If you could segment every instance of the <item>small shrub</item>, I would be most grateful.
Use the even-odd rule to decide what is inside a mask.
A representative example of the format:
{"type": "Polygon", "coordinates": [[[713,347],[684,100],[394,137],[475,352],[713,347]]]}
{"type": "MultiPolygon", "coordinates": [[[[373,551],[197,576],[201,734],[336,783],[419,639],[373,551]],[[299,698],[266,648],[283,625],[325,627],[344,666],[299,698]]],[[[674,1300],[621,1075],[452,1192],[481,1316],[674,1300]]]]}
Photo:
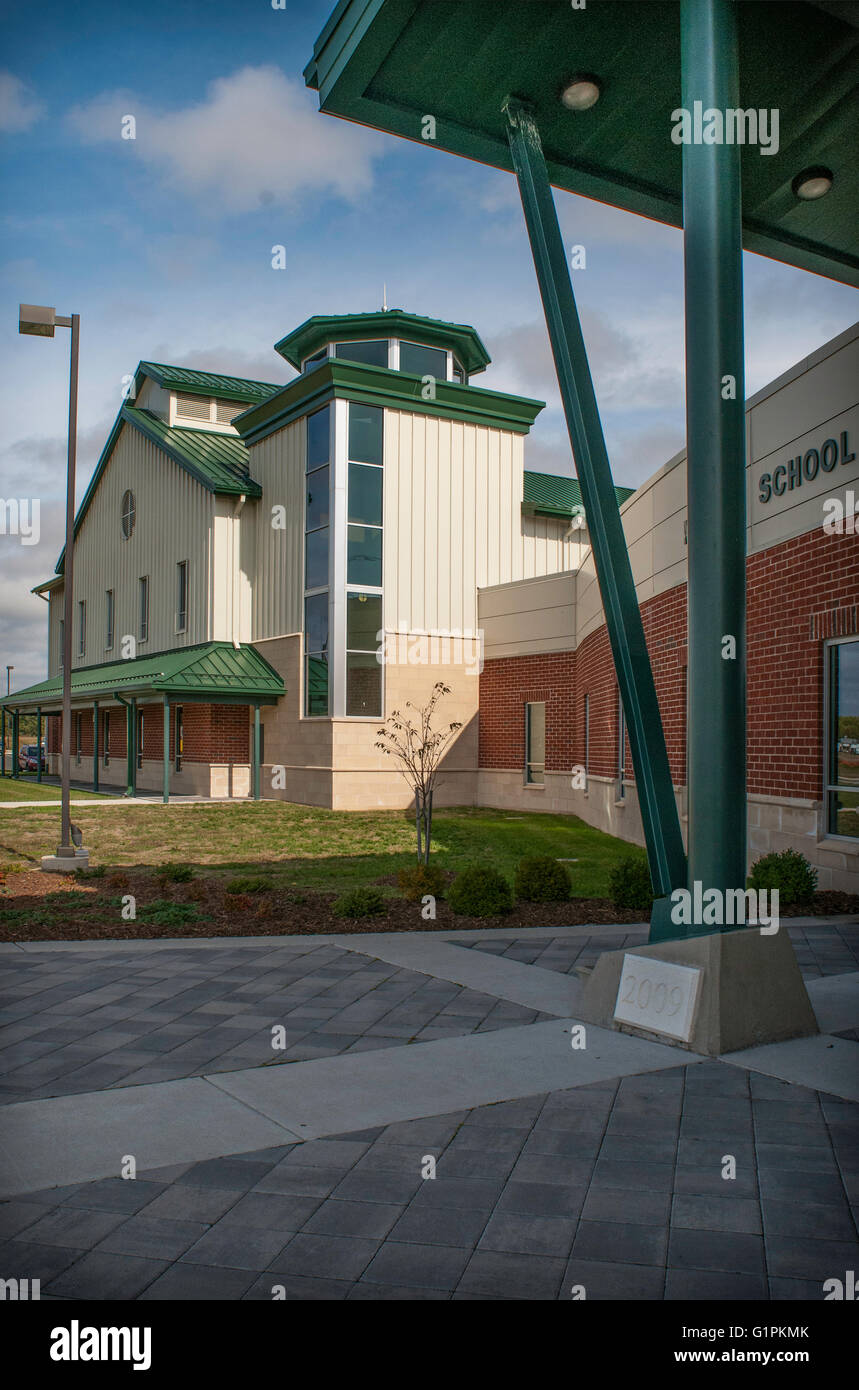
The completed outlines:
{"type": "Polygon", "coordinates": [[[249,911],[254,904],[254,900],[250,894],[238,893],[226,893],[224,897],[224,905],[227,910],[236,913],[244,913],[249,911]]]}
{"type": "Polygon", "coordinates": [[[754,863],[747,881],[747,887],[757,890],[778,890],[780,907],[785,907],[812,902],[817,886],[817,871],[802,854],[794,850],[788,849],[779,853],[775,852],[763,856],[754,863]]]}
{"type": "Polygon", "coordinates": [[[168,882],[179,883],[188,882],[194,878],[194,873],[190,866],[183,864],[168,863],[162,866],[159,871],[159,877],[168,882]]]}
{"type": "Polygon", "coordinates": [[[491,866],[477,864],[466,867],[455,879],[449,891],[450,905],[458,915],[477,917],[491,917],[509,912],[512,906],[510,885],[501,873],[491,866]]]}
{"type": "Polygon", "coordinates": [[[80,909],[91,905],[92,900],[90,896],[79,893],[72,889],[56,891],[45,895],[42,899],[42,904],[53,909],[59,908],[66,910],[80,909]]]}
{"type": "Polygon", "coordinates": [[[535,856],[522,859],[516,867],[514,882],[514,893],[519,900],[530,902],[565,902],[570,898],[572,885],[569,870],[557,860],[548,856],[535,856]]]}
{"type": "Polygon", "coordinates": [[[439,866],[432,864],[417,864],[399,871],[397,877],[398,887],[408,901],[418,902],[426,895],[431,895],[437,898],[443,897],[446,886],[446,875],[439,866]]]}
{"type": "Polygon", "coordinates": [[[232,894],[247,894],[268,892],[271,888],[270,880],[260,875],[244,875],[232,878],[226,883],[225,892],[232,894]]]}
{"type": "Polygon", "coordinates": [[[88,868],[76,870],[76,876],[80,879],[86,880],[93,879],[100,879],[104,877],[106,873],[106,866],[101,865],[88,868]]]}
{"type": "Polygon", "coordinates": [[[122,893],[128,890],[130,883],[128,874],[123,872],[119,872],[111,875],[107,881],[107,886],[114,891],[122,893]]]}
{"type": "Polygon", "coordinates": [[[298,906],[307,904],[307,895],[300,891],[291,890],[284,893],[284,901],[289,904],[298,906]]]}
{"type": "Polygon", "coordinates": [[[331,910],[335,917],[354,919],[384,914],[386,910],[385,898],[379,889],[371,886],[362,886],[350,890],[341,895],[334,903],[331,910]]]}
{"type": "Polygon", "coordinates": [[[651,910],[654,897],[648,861],[644,854],[629,855],[615,865],[610,874],[609,885],[611,899],[614,907],[620,909],[629,909],[645,913],[651,910]]]}
{"type": "Polygon", "coordinates": [[[137,908],[137,918],[149,922],[155,925],[170,926],[179,925],[198,920],[201,915],[195,905],[184,903],[178,903],[165,899],[157,899],[137,908]]]}

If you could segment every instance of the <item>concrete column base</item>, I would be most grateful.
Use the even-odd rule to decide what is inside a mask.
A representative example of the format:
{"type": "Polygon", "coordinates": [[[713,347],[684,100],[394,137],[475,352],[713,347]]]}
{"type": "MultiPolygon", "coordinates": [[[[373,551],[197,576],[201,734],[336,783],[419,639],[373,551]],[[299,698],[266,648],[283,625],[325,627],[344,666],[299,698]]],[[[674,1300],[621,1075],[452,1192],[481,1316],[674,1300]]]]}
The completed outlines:
{"type": "Polygon", "coordinates": [[[41,871],[49,873],[74,873],[80,869],[85,869],[89,867],[89,852],[83,848],[78,848],[73,856],[48,855],[42,856],[40,865],[41,871]]]}
{"type": "Polygon", "coordinates": [[[749,1047],[817,1034],[819,1030],[787,930],[782,925],[774,935],[763,935],[757,927],[669,941],[634,948],[630,954],[700,969],[702,974],[688,1043],[614,1020],[619,985],[627,950],[602,953],[586,981],[576,1015],[583,1021],[663,1042],[697,1053],[715,1056],[749,1047]]]}

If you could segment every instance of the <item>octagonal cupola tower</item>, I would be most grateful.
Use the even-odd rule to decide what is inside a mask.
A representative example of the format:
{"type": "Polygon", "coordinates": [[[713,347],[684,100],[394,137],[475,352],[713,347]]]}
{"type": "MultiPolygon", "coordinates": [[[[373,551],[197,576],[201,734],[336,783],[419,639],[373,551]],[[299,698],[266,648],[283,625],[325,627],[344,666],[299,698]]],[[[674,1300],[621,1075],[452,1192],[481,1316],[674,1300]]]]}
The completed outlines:
{"type": "Polygon", "coordinates": [[[451,323],[408,313],[400,309],[384,309],[373,313],[346,315],[321,315],[312,317],[276,344],[276,350],[302,374],[330,358],[432,378],[437,381],[467,385],[470,377],[485,370],[491,359],[477,332],[470,326],[451,323]]]}

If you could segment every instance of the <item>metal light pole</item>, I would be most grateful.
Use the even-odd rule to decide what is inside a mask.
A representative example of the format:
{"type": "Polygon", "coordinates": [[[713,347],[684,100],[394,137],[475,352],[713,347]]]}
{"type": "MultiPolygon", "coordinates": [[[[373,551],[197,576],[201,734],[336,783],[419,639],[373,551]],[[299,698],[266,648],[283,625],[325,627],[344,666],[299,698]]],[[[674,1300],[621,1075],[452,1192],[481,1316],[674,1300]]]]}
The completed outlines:
{"type": "Polygon", "coordinates": [[[71,671],[73,604],[73,567],[77,409],[80,317],[76,314],[66,317],[58,315],[53,307],[19,305],[19,333],[54,338],[56,325],[71,329],[66,520],[66,535],[64,561],[63,697],[62,702],[61,821],[61,842],[57,849],[57,858],[75,858],[75,849],[71,835],[70,803],[71,705],[71,671]]]}

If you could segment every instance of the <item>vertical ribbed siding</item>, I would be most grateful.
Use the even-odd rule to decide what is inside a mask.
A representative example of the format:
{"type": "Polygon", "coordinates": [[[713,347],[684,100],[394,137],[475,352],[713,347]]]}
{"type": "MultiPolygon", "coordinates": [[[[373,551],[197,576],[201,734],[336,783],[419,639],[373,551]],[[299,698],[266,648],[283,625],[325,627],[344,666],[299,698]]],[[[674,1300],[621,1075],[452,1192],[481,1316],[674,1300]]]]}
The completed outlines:
{"type": "Polygon", "coordinates": [[[306,425],[303,418],[250,447],[249,473],[262,487],[263,497],[251,508],[246,504],[244,523],[253,533],[253,552],[249,536],[248,557],[253,553],[252,615],[251,640],[256,641],[298,632],[302,628],[304,480],[306,425]],[[279,505],[286,509],[285,529],[277,530],[272,527],[272,509],[279,505]]]}
{"type": "Polygon", "coordinates": [[[391,631],[402,621],[414,629],[476,629],[476,592],[478,588],[570,569],[577,563],[579,550],[577,539],[563,540],[566,524],[547,518],[522,518],[524,438],[509,432],[422,415],[385,410],[385,549],[384,558],[385,626],[391,631]]]}
{"type": "MultiPolygon", "coordinates": [[[[130,425],[125,424],[75,542],[74,602],[87,602],[87,642],[83,658],[73,649],[73,668],[120,658],[122,636],[138,634],[139,577],[150,577],[149,640],[138,644],[138,654],[200,643],[210,638],[210,543],[215,497],[130,425]],[[188,603],[186,631],[176,633],[176,566],[180,560],[188,560],[188,603]],[[124,540],[120,525],[121,498],[127,488],[133,492],[137,506],[133,535],[124,540]],[[106,592],[109,588],[115,592],[114,646],[106,651],[106,592]]],[[[50,675],[59,672],[59,619],[62,615],[62,593],[52,605],[50,675]]]]}

